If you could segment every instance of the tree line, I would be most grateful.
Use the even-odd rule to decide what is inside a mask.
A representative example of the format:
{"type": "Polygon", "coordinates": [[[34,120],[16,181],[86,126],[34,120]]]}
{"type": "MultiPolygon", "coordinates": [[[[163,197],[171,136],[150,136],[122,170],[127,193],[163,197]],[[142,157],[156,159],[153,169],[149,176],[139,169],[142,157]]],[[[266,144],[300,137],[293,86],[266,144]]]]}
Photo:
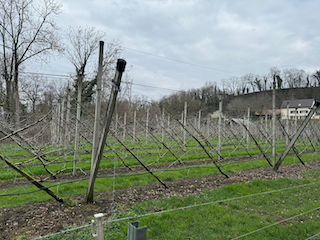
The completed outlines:
{"type": "MultiPolygon", "coordinates": [[[[102,40],[107,34],[92,27],[71,27],[63,32],[55,22],[61,12],[62,6],[58,0],[0,0],[0,106],[1,114],[6,121],[14,125],[19,123],[27,117],[43,114],[59,99],[66,98],[68,94],[72,94],[72,107],[75,111],[76,99],[79,83],[81,83],[81,103],[89,109],[93,110],[95,87],[96,89],[97,72],[91,69],[97,69],[97,60],[96,56],[100,40],[102,40]],[[58,78],[54,81],[47,82],[49,77],[45,75],[25,72],[28,66],[40,62],[47,63],[55,52],[72,62],[74,69],[67,82],[65,77],[58,78]],[[59,83],[71,82],[69,85],[59,83]]],[[[169,108],[178,116],[183,112],[185,100],[188,104],[188,115],[196,116],[200,112],[203,117],[218,110],[220,97],[223,102],[223,111],[229,111],[230,114],[239,115],[251,104],[256,111],[260,108],[269,108],[269,94],[260,94],[259,99],[236,100],[235,96],[238,97],[271,91],[275,80],[278,89],[311,88],[318,88],[320,84],[320,70],[311,73],[295,68],[280,69],[276,67],[271,67],[269,72],[261,75],[250,73],[240,76],[233,76],[222,80],[219,86],[214,82],[207,82],[202,88],[180,91],[150,103],[143,97],[131,98],[130,94],[123,93],[118,104],[119,116],[131,110],[130,117],[135,108],[139,115],[144,116],[147,108],[152,109],[153,115],[160,115],[159,109],[169,108]]],[[[107,44],[103,59],[103,78],[102,107],[106,105],[116,62],[123,50],[121,44],[117,39],[107,44]]]]}

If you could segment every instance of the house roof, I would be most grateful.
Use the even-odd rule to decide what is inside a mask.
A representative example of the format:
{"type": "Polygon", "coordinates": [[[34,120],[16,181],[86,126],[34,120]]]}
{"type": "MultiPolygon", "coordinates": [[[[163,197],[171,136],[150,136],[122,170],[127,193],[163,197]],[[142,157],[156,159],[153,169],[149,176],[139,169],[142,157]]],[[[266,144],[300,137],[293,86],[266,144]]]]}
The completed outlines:
{"type": "Polygon", "coordinates": [[[294,100],[285,100],[282,102],[281,109],[286,108],[287,108],[287,104],[289,101],[289,108],[297,108],[308,107],[312,107],[313,103],[314,105],[315,100],[313,99],[298,99],[294,100]]]}

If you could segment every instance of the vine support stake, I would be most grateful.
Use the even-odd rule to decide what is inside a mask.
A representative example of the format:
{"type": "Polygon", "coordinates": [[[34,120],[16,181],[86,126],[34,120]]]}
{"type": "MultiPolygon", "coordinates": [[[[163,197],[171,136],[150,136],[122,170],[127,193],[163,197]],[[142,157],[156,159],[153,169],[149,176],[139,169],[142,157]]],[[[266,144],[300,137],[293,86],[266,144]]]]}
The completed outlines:
{"type": "Polygon", "coordinates": [[[95,158],[91,167],[91,169],[89,183],[86,195],[85,200],[88,203],[92,203],[93,201],[94,190],[94,186],[97,175],[105,144],[107,136],[111,122],[115,106],[118,93],[120,90],[120,86],[122,75],[125,69],[126,63],[126,61],[122,59],[118,59],[115,76],[108,105],[107,110],[105,117],[103,128],[102,128],[100,140],[95,158]]]}

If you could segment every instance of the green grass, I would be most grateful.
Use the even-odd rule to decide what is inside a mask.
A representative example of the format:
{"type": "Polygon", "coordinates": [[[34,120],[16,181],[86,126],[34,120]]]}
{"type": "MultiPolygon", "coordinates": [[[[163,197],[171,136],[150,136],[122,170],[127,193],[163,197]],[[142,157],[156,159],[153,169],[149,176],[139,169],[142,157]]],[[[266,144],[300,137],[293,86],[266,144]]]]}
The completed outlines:
{"type": "MultiPolygon", "coordinates": [[[[164,182],[166,182],[180,179],[195,178],[212,175],[221,173],[212,165],[200,165],[201,168],[194,168],[182,170],[164,172],[158,177],[164,182]]],[[[17,206],[32,202],[36,202],[47,201],[52,199],[48,194],[42,191],[31,194],[21,195],[4,197],[0,197],[0,208],[3,207],[17,206]]],[[[154,177],[147,173],[146,174],[133,176],[120,177],[116,177],[116,182],[115,189],[126,188],[133,186],[145,185],[157,182],[157,181],[154,177]]],[[[77,195],[85,194],[88,184],[88,180],[62,185],[51,189],[61,197],[66,198],[77,195]]],[[[242,170],[246,170],[263,167],[269,167],[269,164],[264,160],[257,160],[250,162],[243,162],[233,163],[222,168],[223,172],[227,174],[233,172],[238,172],[242,170]]],[[[95,193],[111,190],[113,185],[111,178],[96,179],[95,188],[95,193]]],[[[24,188],[14,187],[7,190],[0,190],[0,194],[6,194],[33,191],[38,189],[32,185],[24,188]]],[[[305,154],[302,158],[305,162],[314,161],[316,157],[315,154],[305,154]]],[[[287,157],[283,163],[284,164],[298,163],[298,159],[295,157],[287,157]]],[[[45,183],[46,186],[53,185],[52,183],[45,183]]]]}
{"type": "MultiPolygon", "coordinates": [[[[138,148],[133,150],[134,154],[145,164],[171,162],[176,161],[176,158],[168,151],[165,148],[161,149],[148,149],[148,153],[138,148]],[[159,155],[163,156],[160,159],[159,155]]],[[[183,161],[208,158],[208,156],[199,146],[194,148],[188,147],[187,149],[188,153],[184,155],[184,153],[178,148],[170,149],[174,154],[183,161]]],[[[72,171],[72,162],[73,156],[71,155],[66,158],[71,162],[65,163],[59,163],[59,161],[65,161],[63,156],[56,160],[56,164],[52,164],[48,166],[49,170],[56,173],[64,167],[69,168],[63,172],[67,173],[72,171]]],[[[233,156],[246,156],[248,155],[247,151],[243,150],[243,146],[239,146],[239,149],[235,151],[229,146],[224,146],[221,153],[222,157],[233,156]]],[[[79,156],[79,160],[77,167],[83,170],[90,170],[91,164],[90,165],[91,154],[83,153],[79,156]],[[88,160],[86,161],[80,161],[82,160],[88,160]]],[[[132,166],[140,164],[128,152],[120,151],[120,148],[118,154],[123,158],[127,165],[132,166]]],[[[48,174],[41,165],[36,166],[30,166],[21,169],[32,172],[32,174],[39,176],[40,175],[49,175],[48,174]]],[[[12,179],[16,177],[21,177],[21,175],[16,173],[16,172],[5,169],[0,169],[0,180],[8,179],[12,179]]],[[[110,159],[103,159],[100,165],[100,169],[113,167],[113,161],[111,158],[115,155],[111,152],[106,152],[105,155],[110,159]]],[[[249,152],[253,155],[261,154],[259,150],[253,145],[249,145],[249,152]]],[[[12,146],[4,144],[3,149],[7,150],[5,157],[11,156],[12,146]]],[[[30,158],[20,158],[8,159],[14,163],[29,160],[30,158]]],[[[285,148],[280,145],[277,149],[278,153],[284,152],[285,148]]],[[[217,159],[218,155],[215,151],[210,152],[214,158],[217,159]]],[[[47,156],[47,160],[55,160],[57,156],[47,156]]],[[[120,159],[117,163],[118,168],[124,166],[120,159]]],[[[39,160],[34,160],[29,164],[39,164],[39,160]]],[[[297,147],[298,151],[304,150],[304,146],[297,147]]],[[[271,155],[271,150],[270,145],[267,154],[271,155]]],[[[0,166],[5,166],[5,163],[1,161],[0,166]]],[[[54,149],[53,147],[48,147],[50,151],[54,149]]],[[[268,146],[260,145],[265,148],[268,146]]],[[[309,151],[311,148],[309,145],[309,151]]]]}
{"type": "MultiPolygon", "coordinates": [[[[205,191],[201,193],[181,198],[173,197],[166,199],[154,200],[136,204],[132,207],[117,205],[114,217],[117,219],[125,217],[132,217],[132,219],[105,225],[105,239],[126,239],[128,221],[140,221],[139,226],[147,226],[147,239],[165,239],[169,240],[200,239],[230,239],[248,233],[310,210],[320,206],[320,196],[319,175],[317,171],[313,170],[307,172],[304,177],[286,178],[271,180],[255,180],[248,183],[238,183],[222,187],[212,191],[205,191]],[[238,199],[201,206],[143,217],[134,218],[138,215],[188,206],[233,198],[238,199]],[[297,186],[311,183],[316,183],[308,186],[259,195],[249,196],[253,194],[297,186]]],[[[251,234],[241,239],[277,239],[282,240],[305,239],[319,232],[320,211],[317,210],[251,234]]],[[[49,238],[49,240],[72,239],[93,239],[89,227],[62,235],[49,238]]]]}

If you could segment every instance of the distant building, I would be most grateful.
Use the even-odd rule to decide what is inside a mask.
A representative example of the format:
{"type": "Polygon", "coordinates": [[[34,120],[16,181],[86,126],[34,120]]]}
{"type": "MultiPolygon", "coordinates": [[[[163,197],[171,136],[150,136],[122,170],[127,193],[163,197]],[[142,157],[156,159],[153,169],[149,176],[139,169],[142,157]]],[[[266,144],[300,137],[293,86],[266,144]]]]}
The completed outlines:
{"type": "MultiPolygon", "coordinates": [[[[273,110],[271,109],[267,110],[264,110],[261,112],[256,111],[255,113],[256,117],[263,118],[264,120],[266,116],[268,120],[269,119],[272,119],[273,114],[273,110]]],[[[281,109],[276,109],[276,117],[279,118],[280,118],[281,114],[281,109]]]]}
{"type": "MultiPolygon", "coordinates": [[[[281,119],[305,119],[313,105],[314,105],[315,101],[314,99],[298,99],[294,100],[285,100],[282,102],[281,109],[281,119]]],[[[320,115],[316,112],[313,116],[312,118],[315,119],[320,119],[320,115]]]]}

